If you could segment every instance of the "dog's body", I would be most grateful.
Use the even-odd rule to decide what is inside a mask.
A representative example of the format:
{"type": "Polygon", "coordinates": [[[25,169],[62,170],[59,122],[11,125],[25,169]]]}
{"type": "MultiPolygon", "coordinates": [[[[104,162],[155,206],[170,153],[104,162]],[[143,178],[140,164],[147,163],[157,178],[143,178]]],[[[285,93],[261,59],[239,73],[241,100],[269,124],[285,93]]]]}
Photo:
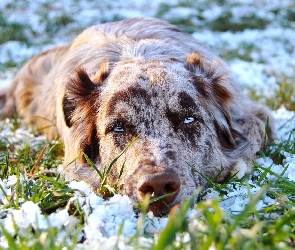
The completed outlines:
{"type": "Polygon", "coordinates": [[[213,179],[218,176],[217,181],[222,181],[239,171],[241,175],[250,170],[250,164],[245,163],[254,158],[256,153],[261,147],[265,133],[265,124],[270,112],[265,108],[252,102],[241,94],[239,87],[235,84],[226,65],[217,57],[201,45],[192,37],[166,22],[149,18],[139,18],[95,26],[86,30],[70,45],[56,48],[40,54],[27,63],[16,77],[6,99],[6,116],[15,111],[28,122],[33,123],[50,138],[56,138],[59,134],[65,145],[65,165],[80,157],[68,166],[69,178],[83,179],[95,187],[100,186],[100,180],[94,169],[88,165],[83,153],[87,155],[100,170],[109,163],[139,134],[138,139],[115,164],[109,177],[110,184],[116,182],[124,162],[125,167],[119,182],[124,186],[122,192],[130,197],[136,202],[144,197],[147,193],[151,193],[153,198],[168,193],[174,193],[162,202],[151,203],[150,208],[155,214],[165,213],[185,197],[191,195],[196,188],[207,185],[205,178],[213,179]]]}

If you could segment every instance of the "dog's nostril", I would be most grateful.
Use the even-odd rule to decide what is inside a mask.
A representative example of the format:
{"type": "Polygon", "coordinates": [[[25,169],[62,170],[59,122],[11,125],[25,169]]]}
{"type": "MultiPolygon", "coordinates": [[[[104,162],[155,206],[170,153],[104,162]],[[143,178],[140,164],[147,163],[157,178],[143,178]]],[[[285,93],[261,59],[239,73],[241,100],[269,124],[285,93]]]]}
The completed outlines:
{"type": "Polygon", "coordinates": [[[178,183],[169,183],[165,185],[164,189],[166,193],[172,193],[174,192],[179,188],[178,183]]]}
{"type": "Polygon", "coordinates": [[[152,196],[150,197],[154,196],[154,190],[152,186],[148,185],[142,185],[139,189],[140,192],[144,195],[148,194],[148,193],[152,196]]]}
{"type": "Polygon", "coordinates": [[[165,172],[163,173],[151,174],[144,177],[140,183],[138,188],[139,194],[139,198],[142,199],[148,194],[150,194],[151,198],[155,198],[168,194],[172,194],[160,200],[167,204],[171,203],[174,200],[178,193],[180,189],[180,180],[177,174],[169,172],[165,172]]]}

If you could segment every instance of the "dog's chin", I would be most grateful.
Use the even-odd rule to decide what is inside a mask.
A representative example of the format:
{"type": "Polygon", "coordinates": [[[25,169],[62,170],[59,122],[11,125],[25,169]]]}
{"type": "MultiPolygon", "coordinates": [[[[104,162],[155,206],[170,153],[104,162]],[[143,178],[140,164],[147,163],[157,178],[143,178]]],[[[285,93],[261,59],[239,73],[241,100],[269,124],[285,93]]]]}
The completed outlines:
{"type": "Polygon", "coordinates": [[[154,216],[161,217],[166,215],[170,212],[171,208],[171,207],[165,204],[162,206],[161,206],[150,204],[148,208],[148,211],[153,213],[154,216]]]}
{"type": "MultiPolygon", "coordinates": [[[[154,202],[150,204],[149,205],[146,212],[152,212],[153,215],[157,217],[162,217],[168,215],[173,207],[179,206],[179,204],[174,202],[172,203],[174,204],[167,204],[164,202],[160,200],[155,202],[154,202]]],[[[136,211],[138,212],[142,212],[142,209],[138,210],[136,211]]]]}

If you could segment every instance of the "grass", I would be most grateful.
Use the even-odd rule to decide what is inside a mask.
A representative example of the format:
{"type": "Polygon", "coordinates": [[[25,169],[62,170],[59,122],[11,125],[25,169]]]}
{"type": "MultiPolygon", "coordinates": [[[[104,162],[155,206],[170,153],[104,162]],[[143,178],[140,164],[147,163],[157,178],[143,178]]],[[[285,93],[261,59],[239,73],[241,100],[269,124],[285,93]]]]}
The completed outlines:
{"type": "Polygon", "coordinates": [[[108,198],[120,192],[121,188],[119,184],[120,177],[121,177],[124,170],[125,164],[122,165],[119,176],[117,182],[112,185],[108,184],[107,181],[112,168],[114,165],[118,160],[128,149],[130,147],[134,144],[139,137],[139,135],[132,140],[124,150],[116,157],[114,159],[109,165],[104,167],[103,171],[100,171],[96,166],[88,157],[85,153],[84,156],[87,162],[96,172],[99,176],[101,180],[100,189],[99,187],[98,193],[102,195],[103,197],[108,198]]]}
{"type": "Polygon", "coordinates": [[[276,110],[282,106],[284,106],[289,110],[295,111],[295,82],[294,80],[291,82],[283,81],[278,83],[273,95],[267,97],[260,91],[254,88],[248,88],[247,91],[251,99],[259,102],[264,104],[272,109],[276,110]]]}
{"type": "MultiPolygon", "coordinates": [[[[167,225],[161,232],[157,232],[153,235],[147,233],[139,227],[136,235],[130,238],[129,244],[140,247],[140,243],[143,238],[150,240],[148,249],[255,249],[292,249],[295,245],[295,212],[293,208],[295,204],[295,183],[278,174],[274,173],[271,169],[255,164],[253,172],[240,180],[235,178],[230,179],[226,184],[212,184],[211,188],[201,193],[199,202],[194,204],[195,197],[184,201],[181,207],[173,209],[170,213],[167,225]],[[249,202],[242,211],[227,214],[221,207],[223,200],[228,199],[227,195],[239,186],[249,187],[248,180],[251,180],[253,184],[261,186],[261,190],[253,196],[249,191],[249,202]],[[255,208],[261,199],[267,196],[277,200],[274,204],[259,209],[255,208]],[[206,199],[206,192],[213,191],[218,194],[219,199],[206,199]],[[194,208],[195,214],[190,220],[186,215],[190,208],[194,208]]],[[[69,187],[67,182],[54,172],[46,172],[53,166],[57,167],[60,163],[59,156],[54,148],[61,146],[55,143],[51,144],[45,141],[37,149],[32,149],[28,144],[16,152],[12,153],[13,147],[1,149],[1,181],[12,175],[16,176],[17,181],[10,189],[10,193],[6,194],[3,187],[0,188],[6,197],[6,203],[0,205],[2,218],[6,218],[8,208],[19,209],[25,201],[31,201],[37,204],[43,214],[49,215],[61,208],[68,207],[68,211],[77,218],[78,223],[64,231],[68,235],[67,240],[60,240],[59,229],[51,226],[45,229],[30,226],[25,232],[20,232],[18,225],[14,225],[14,234],[11,234],[0,222],[1,236],[7,239],[9,249],[64,249],[74,249],[81,240],[81,232],[84,222],[84,215],[79,203],[71,200],[75,191],[69,187]]],[[[282,164],[286,169],[289,165],[285,164],[286,152],[295,154],[295,135],[293,130],[290,134],[289,140],[266,146],[260,155],[271,158],[275,164],[282,164]]],[[[105,180],[113,164],[128,148],[128,147],[99,175],[105,180]]],[[[100,194],[106,198],[106,193],[111,194],[106,181],[105,188],[100,189],[100,194]]],[[[14,130],[24,125],[17,120],[12,122],[14,130]]],[[[148,216],[144,211],[141,220],[147,220],[148,216]]],[[[142,206],[143,211],[147,209],[148,200],[142,206]]],[[[122,232],[122,228],[118,233],[118,243],[122,232]]]]}
{"type": "MultiPolygon", "coordinates": [[[[254,10],[253,9],[250,3],[241,4],[237,2],[234,3],[227,0],[222,0],[218,1],[214,0],[200,1],[194,1],[188,0],[182,1],[170,3],[162,3],[159,7],[155,17],[167,19],[172,23],[178,26],[187,32],[192,33],[199,29],[203,29],[204,26],[213,31],[218,31],[223,32],[230,31],[237,32],[252,29],[264,30],[273,20],[269,17],[278,18],[279,16],[283,23],[288,22],[294,19],[294,11],[292,11],[293,6],[291,3],[290,9],[285,12],[280,9],[271,8],[267,9],[269,16],[261,16],[257,15],[258,9],[254,10]],[[224,10],[218,15],[214,15],[213,11],[209,19],[204,13],[205,11],[216,6],[220,7],[224,10]],[[189,9],[190,13],[180,18],[172,14],[174,9],[189,9]],[[222,8],[229,5],[229,8],[222,8]],[[237,13],[234,13],[236,9],[237,13]]],[[[265,6],[260,6],[259,8],[265,8],[265,6]]]]}
{"type": "Polygon", "coordinates": [[[27,44],[29,43],[29,38],[27,34],[27,31],[28,27],[22,23],[16,22],[8,22],[5,18],[3,14],[0,9],[0,27],[1,34],[0,41],[0,45],[6,43],[4,42],[13,41],[19,41],[23,42],[27,44]]]}

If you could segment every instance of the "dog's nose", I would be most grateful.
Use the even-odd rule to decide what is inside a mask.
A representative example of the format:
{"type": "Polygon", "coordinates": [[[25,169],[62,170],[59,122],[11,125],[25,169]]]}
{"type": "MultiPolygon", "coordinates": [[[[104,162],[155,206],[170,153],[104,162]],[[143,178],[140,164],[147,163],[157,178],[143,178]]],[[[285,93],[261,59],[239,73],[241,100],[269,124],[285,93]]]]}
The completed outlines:
{"type": "Polygon", "coordinates": [[[173,201],[176,197],[180,189],[180,179],[176,173],[172,172],[164,172],[162,173],[148,174],[139,182],[138,191],[139,197],[142,201],[146,195],[150,193],[150,199],[153,199],[167,194],[168,196],[153,203],[151,203],[155,206],[163,206],[163,202],[165,204],[169,204],[173,202],[173,201]]]}

